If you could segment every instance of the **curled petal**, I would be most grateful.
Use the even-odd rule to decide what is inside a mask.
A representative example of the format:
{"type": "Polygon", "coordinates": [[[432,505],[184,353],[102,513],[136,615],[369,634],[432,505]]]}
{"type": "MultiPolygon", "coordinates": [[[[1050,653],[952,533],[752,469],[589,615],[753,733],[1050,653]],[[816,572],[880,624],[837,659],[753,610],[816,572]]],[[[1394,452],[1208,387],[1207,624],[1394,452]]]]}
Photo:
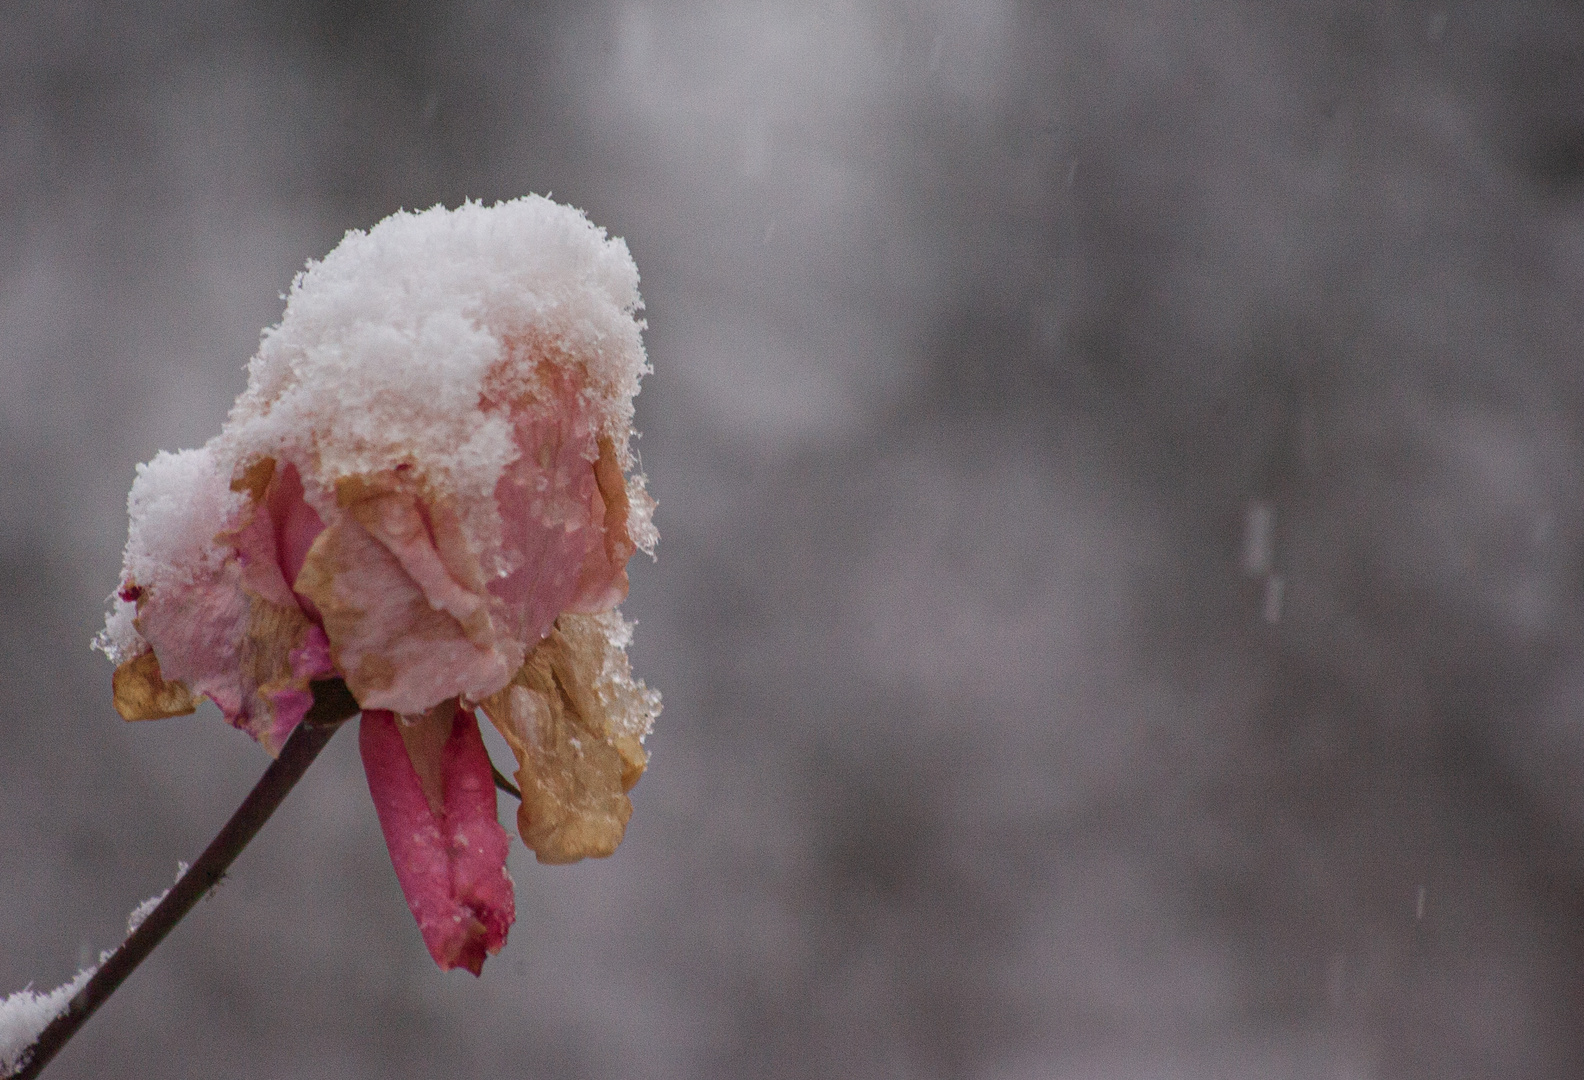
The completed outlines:
{"type": "Polygon", "coordinates": [[[197,702],[187,687],[179,681],[166,682],[163,677],[157,657],[153,652],[145,652],[119,665],[112,676],[113,701],[120,715],[127,720],[149,720],[189,714],[195,711],[197,702]]]}
{"type": "Polygon", "coordinates": [[[482,592],[469,589],[453,572],[466,553],[439,551],[429,523],[433,515],[419,497],[391,477],[354,477],[337,484],[337,501],[347,512],[314,540],[294,585],[321,615],[336,667],[363,706],[415,715],[448,698],[486,694],[502,686],[520,662],[524,647],[511,637],[498,633],[482,592]]]}
{"type": "Polygon", "coordinates": [[[360,747],[370,791],[403,893],[432,957],[443,970],[461,966],[478,976],[486,956],[500,951],[515,916],[512,882],[505,868],[508,840],[496,817],[496,797],[489,760],[473,714],[449,703],[407,723],[385,710],[364,710],[360,724],[360,747]]]}
{"type": "Polygon", "coordinates": [[[152,646],[164,682],[184,684],[194,700],[209,696],[234,723],[244,719],[246,693],[241,685],[240,651],[247,631],[249,602],[241,586],[240,567],[232,556],[218,566],[205,568],[187,584],[144,588],[138,598],[136,624],[141,636],[152,646]]]}
{"type": "Polygon", "coordinates": [[[386,548],[433,608],[451,614],[471,640],[487,646],[495,637],[482,587],[482,573],[472,557],[448,507],[431,503],[406,490],[400,479],[390,473],[346,478],[337,484],[337,500],[367,532],[386,548]],[[447,527],[432,528],[442,521],[447,527]]]}
{"type": "Polygon", "coordinates": [[[164,681],[183,684],[195,700],[206,696],[215,701],[228,721],[255,737],[273,756],[277,754],[311,702],[308,681],[330,673],[321,633],[296,605],[284,608],[258,596],[245,587],[240,567],[234,557],[214,573],[181,590],[148,591],[139,605],[138,628],[152,646],[164,681]]]}
{"type": "Polygon", "coordinates": [[[568,603],[567,610],[589,614],[612,610],[626,598],[629,585],[626,565],[637,549],[628,529],[630,510],[625,478],[616,457],[614,441],[608,436],[598,438],[599,456],[594,465],[600,520],[601,543],[590,548],[580,569],[578,590],[568,603]]]}

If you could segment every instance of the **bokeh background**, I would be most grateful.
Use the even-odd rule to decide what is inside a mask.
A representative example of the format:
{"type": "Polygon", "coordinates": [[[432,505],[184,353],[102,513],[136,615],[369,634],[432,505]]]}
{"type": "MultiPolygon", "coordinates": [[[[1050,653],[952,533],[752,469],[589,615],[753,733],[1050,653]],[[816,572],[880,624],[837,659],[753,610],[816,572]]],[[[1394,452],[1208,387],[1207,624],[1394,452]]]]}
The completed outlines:
{"type": "Polygon", "coordinates": [[[51,1066],[59,1077],[907,1077],[988,1080],[1555,1078],[1584,1075],[1584,15],[1580,4],[1306,0],[807,0],[310,3],[304,1],[12,5],[0,44],[0,990],[53,987],[122,934],[125,914],[200,850],[265,765],[264,754],[213,714],[126,726],[109,706],[109,664],[87,650],[115,582],[133,464],[213,435],[302,263],[395,210],[550,192],[627,240],[643,273],[653,373],[638,404],[642,459],[659,500],[659,562],[634,565],[635,666],[667,698],[625,846],[610,861],[546,869],[514,847],[518,926],[480,980],[435,970],[402,903],[349,736],[341,735],[221,886],[51,1066]]]}

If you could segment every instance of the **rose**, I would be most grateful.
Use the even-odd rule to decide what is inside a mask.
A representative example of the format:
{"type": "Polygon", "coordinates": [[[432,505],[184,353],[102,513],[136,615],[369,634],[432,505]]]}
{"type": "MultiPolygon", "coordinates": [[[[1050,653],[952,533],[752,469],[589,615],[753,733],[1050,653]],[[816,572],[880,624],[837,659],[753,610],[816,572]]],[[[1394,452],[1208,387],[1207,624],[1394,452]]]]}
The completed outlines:
{"type": "Polygon", "coordinates": [[[632,399],[647,367],[639,337],[637,275],[627,251],[576,211],[535,198],[395,216],[343,243],[296,279],[281,324],[267,332],[222,434],[201,449],[160,455],[140,470],[129,499],[130,528],[122,582],[99,645],[116,660],[115,705],[128,720],[190,713],[204,697],[275,755],[309,708],[313,680],[341,677],[363,710],[359,740],[371,792],[404,893],[437,964],[474,971],[501,946],[515,915],[489,761],[473,710],[480,705],[518,756],[519,834],[545,863],[611,854],[632,812],[627,795],[648,761],[641,743],[659,709],[659,696],[633,679],[624,653],[632,629],[614,609],[627,593],[626,561],[655,540],[642,476],[629,476],[632,399]]]}

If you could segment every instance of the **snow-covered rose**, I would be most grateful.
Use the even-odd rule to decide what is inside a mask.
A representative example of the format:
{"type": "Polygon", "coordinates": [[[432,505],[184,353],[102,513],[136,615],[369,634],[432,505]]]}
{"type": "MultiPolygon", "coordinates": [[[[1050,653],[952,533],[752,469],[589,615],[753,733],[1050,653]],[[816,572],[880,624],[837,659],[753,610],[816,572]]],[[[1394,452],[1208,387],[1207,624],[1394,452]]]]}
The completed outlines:
{"type": "Polygon", "coordinates": [[[647,366],[640,336],[638,274],[626,248],[573,209],[534,198],[394,215],[367,232],[355,232],[295,279],[281,323],[265,332],[243,392],[220,434],[200,449],[160,455],[140,468],[129,498],[130,527],[121,585],[99,644],[116,662],[115,705],[130,720],[189,713],[205,697],[275,755],[311,705],[313,681],[341,677],[363,710],[360,739],[369,784],[402,887],[436,962],[475,971],[501,946],[515,913],[490,768],[473,708],[480,705],[518,755],[519,833],[546,863],[613,852],[632,812],[626,795],[648,761],[641,743],[659,709],[659,696],[632,678],[625,654],[631,629],[615,610],[627,593],[627,560],[656,542],[643,476],[632,474],[632,402],[647,366]]]}

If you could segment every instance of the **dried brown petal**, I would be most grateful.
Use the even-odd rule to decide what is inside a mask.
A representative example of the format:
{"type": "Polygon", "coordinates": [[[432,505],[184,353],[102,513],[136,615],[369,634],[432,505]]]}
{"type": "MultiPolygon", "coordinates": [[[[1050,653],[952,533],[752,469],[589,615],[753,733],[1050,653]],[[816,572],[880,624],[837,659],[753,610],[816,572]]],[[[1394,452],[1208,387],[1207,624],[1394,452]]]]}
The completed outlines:
{"type": "Polygon", "coordinates": [[[157,719],[194,713],[197,701],[181,681],[166,682],[163,678],[158,660],[153,652],[145,652],[119,665],[114,672],[112,679],[114,705],[121,716],[128,721],[157,719]]]}
{"type": "Polygon", "coordinates": [[[519,834],[542,863],[565,863],[613,854],[622,839],[633,808],[626,794],[641,776],[648,759],[640,741],[659,703],[651,694],[642,698],[643,715],[640,719],[624,711],[634,703],[619,694],[615,674],[628,675],[623,651],[625,625],[615,614],[603,616],[562,615],[505,689],[481,701],[482,708],[510,744],[520,763],[516,776],[524,797],[518,813],[519,834]]]}

